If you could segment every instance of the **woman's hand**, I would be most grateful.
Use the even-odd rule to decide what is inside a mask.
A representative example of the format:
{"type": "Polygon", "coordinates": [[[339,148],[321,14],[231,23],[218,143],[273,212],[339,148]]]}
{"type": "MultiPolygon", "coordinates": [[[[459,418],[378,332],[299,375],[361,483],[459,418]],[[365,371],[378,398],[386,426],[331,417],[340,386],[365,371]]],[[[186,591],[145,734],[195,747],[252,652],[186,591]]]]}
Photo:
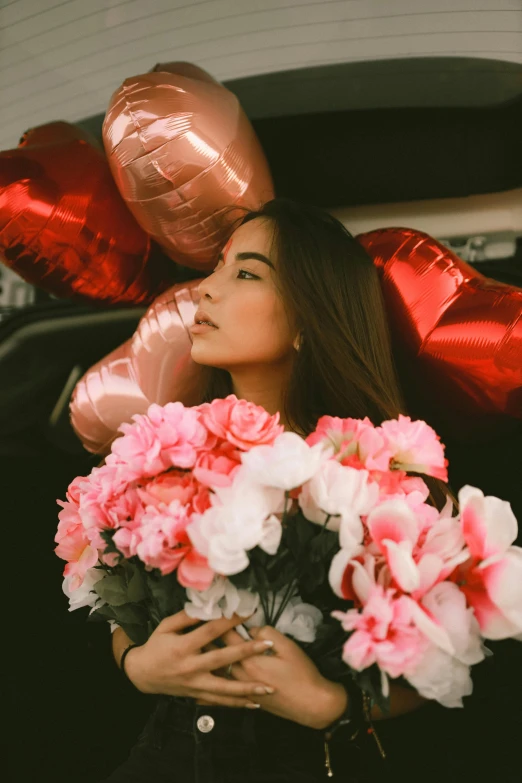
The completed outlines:
{"type": "Polygon", "coordinates": [[[180,633],[201,621],[189,617],[182,611],[162,621],[144,645],[131,649],[125,660],[125,671],[128,677],[139,690],[145,693],[178,696],[194,698],[207,704],[235,707],[254,706],[251,700],[269,692],[262,681],[245,676],[241,682],[217,676],[211,672],[226,668],[231,664],[237,665],[248,658],[259,656],[271,646],[264,640],[246,642],[240,638],[240,643],[203,653],[203,648],[243,621],[240,617],[210,621],[187,633],[180,633]]]}
{"type": "MultiPolygon", "coordinates": [[[[297,644],[273,628],[266,627],[249,629],[249,633],[258,641],[265,640],[274,642],[271,654],[245,658],[232,666],[231,671],[233,678],[242,683],[259,681],[273,687],[275,692],[271,695],[255,696],[255,700],[263,709],[276,715],[316,729],[324,729],[344,713],[347,702],[347,697],[344,687],[323,677],[313,662],[297,644]]],[[[244,642],[240,635],[234,630],[229,630],[221,637],[229,649],[240,649],[244,642]]]]}

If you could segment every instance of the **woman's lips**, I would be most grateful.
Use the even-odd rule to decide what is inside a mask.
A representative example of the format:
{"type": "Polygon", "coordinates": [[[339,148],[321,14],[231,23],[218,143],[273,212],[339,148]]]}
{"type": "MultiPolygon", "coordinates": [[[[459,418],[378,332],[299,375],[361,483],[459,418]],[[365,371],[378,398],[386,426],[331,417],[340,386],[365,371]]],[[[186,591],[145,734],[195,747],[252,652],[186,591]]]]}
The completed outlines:
{"type": "Polygon", "coordinates": [[[201,334],[218,329],[218,327],[209,324],[203,323],[195,323],[189,327],[190,334],[201,334]]]}

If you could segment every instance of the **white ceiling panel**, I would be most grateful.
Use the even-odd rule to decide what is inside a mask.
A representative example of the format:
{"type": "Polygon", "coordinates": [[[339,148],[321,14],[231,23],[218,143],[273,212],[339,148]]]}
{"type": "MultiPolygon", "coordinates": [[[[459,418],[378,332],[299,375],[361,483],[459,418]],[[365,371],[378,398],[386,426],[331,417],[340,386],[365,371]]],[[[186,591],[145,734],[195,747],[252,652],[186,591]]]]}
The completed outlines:
{"type": "Polygon", "coordinates": [[[312,66],[414,57],[466,57],[522,64],[522,0],[275,0],[76,0],[0,0],[0,150],[14,146],[26,128],[56,119],[76,121],[105,111],[111,96],[125,78],[151,69],[158,61],[185,60],[197,63],[221,81],[312,66]]]}

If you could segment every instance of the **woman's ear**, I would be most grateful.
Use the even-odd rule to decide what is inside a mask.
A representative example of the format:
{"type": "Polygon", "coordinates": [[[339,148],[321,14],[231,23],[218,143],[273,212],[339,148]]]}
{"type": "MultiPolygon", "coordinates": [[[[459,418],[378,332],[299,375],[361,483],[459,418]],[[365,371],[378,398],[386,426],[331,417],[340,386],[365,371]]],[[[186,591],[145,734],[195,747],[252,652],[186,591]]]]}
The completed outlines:
{"type": "Polygon", "coordinates": [[[293,345],[294,348],[298,353],[300,349],[302,344],[302,334],[300,331],[294,340],[293,345]]]}

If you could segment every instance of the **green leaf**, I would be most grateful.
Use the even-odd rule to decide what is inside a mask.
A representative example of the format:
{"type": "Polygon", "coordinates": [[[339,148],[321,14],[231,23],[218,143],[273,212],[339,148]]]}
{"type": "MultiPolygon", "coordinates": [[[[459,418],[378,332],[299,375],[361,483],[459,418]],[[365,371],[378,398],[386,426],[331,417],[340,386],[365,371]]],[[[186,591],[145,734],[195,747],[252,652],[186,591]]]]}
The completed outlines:
{"type": "Polygon", "coordinates": [[[118,606],[128,602],[125,579],[124,575],[118,575],[107,575],[94,584],[93,589],[99,597],[111,606],[118,606]]]}
{"type": "Polygon", "coordinates": [[[137,603],[147,598],[147,592],[144,580],[146,577],[140,573],[139,569],[135,567],[133,572],[130,576],[127,587],[127,597],[130,602],[137,603]]]}
{"type": "Polygon", "coordinates": [[[158,621],[178,612],[182,609],[187,599],[184,588],[178,583],[176,572],[163,576],[159,571],[143,572],[147,591],[148,601],[154,608],[153,614],[158,617],[158,621]]]}
{"type": "Polygon", "coordinates": [[[256,592],[257,590],[257,582],[253,572],[250,568],[245,571],[241,572],[237,574],[231,575],[228,578],[232,584],[239,589],[243,589],[245,590],[250,589],[256,592]]]}
{"type": "Polygon", "coordinates": [[[116,531],[114,530],[101,530],[100,532],[101,538],[105,541],[106,545],[104,552],[104,554],[117,553],[122,557],[121,553],[113,542],[113,538],[116,531]]]}
{"type": "Polygon", "coordinates": [[[326,578],[326,573],[323,564],[319,562],[313,562],[308,564],[308,566],[305,572],[301,574],[300,581],[300,585],[302,585],[302,591],[306,593],[312,593],[322,585],[326,578]]]}
{"type": "Polygon", "coordinates": [[[152,632],[149,632],[147,626],[123,622],[120,625],[124,631],[134,644],[142,645],[146,642],[152,632]]]}
{"type": "Polygon", "coordinates": [[[306,549],[316,533],[317,527],[300,515],[296,515],[290,519],[284,529],[284,542],[295,556],[299,557],[303,551],[306,549]]]}
{"type": "Polygon", "coordinates": [[[309,549],[309,557],[314,560],[321,561],[325,563],[329,563],[334,555],[339,549],[339,540],[337,534],[326,530],[322,531],[310,542],[309,549]]]}
{"type": "Polygon", "coordinates": [[[112,608],[105,604],[91,612],[88,616],[87,620],[97,622],[95,621],[100,621],[106,622],[109,620],[115,620],[115,614],[112,608]]]}

